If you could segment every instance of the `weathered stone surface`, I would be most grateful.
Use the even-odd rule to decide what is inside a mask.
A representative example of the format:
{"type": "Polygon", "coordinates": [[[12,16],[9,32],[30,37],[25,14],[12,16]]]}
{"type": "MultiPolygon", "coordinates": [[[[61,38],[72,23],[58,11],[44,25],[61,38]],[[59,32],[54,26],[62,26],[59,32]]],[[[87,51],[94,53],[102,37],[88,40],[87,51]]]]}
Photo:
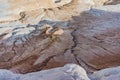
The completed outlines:
{"type": "Polygon", "coordinates": [[[68,64],[63,67],[60,67],[47,70],[46,70],[35,72],[24,74],[17,74],[12,72],[8,70],[1,69],[0,72],[0,80],[47,80],[49,77],[49,80],[119,80],[120,78],[120,67],[108,68],[98,71],[94,72],[94,73],[89,75],[89,78],[87,75],[85,70],[81,67],[75,64],[68,64]]]}
{"type": "Polygon", "coordinates": [[[94,80],[119,80],[120,78],[120,67],[116,67],[112,68],[108,68],[98,71],[94,72],[91,76],[91,79],[94,80]]]}
{"type": "Polygon", "coordinates": [[[105,68],[115,66],[119,66],[120,64],[120,60],[119,62],[120,56],[120,39],[120,31],[119,33],[120,27],[120,5],[108,5],[104,6],[104,5],[107,0],[61,0],[60,2],[56,0],[41,0],[41,3],[39,3],[39,0],[27,0],[23,1],[7,0],[2,1],[2,0],[0,2],[0,59],[0,68],[3,68],[11,70],[15,72],[21,73],[25,73],[42,70],[43,69],[48,69],[50,68],[62,66],[67,63],[76,63],[84,67],[88,72],[90,71],[97,70],[105,68]],[[50,26],[52,27],[46,27],[46,24],[50,26]]]}
{"type": "Polygon", "coordinates": [[[119,37],[120,33],[119,31],[120,29],[120,17],[119,19],[120,13],[118,8],[117,10],[117,6],[119,6],[120,6],[120,5],[116,5],[116,6],[110,5],[112,6],[108,6],[96,8],[91,9],[91,10],[84,13],[79,16],[81,17],[75,17],[75,20],[78,22],[74,23],[78,25],[78,26],[74,32],[73,36],[74,35],[75,36],[74,38],[76,45],[73,53],[77,55],[77,58],[80,63],[84,63],[84,65],[86,65],[92,68],[97,70],[98,69],[106,68],[107,67],[116,66],[120,65],[119,58],[120,60],[120,46],[119,42],[120,36],[119,37]]]}
{"type": "Polygon", "coordinates": [[[0,80],[49,80],[47,79],[52,80],[90,80],[87,75],[85,70],[81,67],[75,64],[68,64],[63,67],[57,68],[56,68],[48,70],[44,70],[42,71],[36,72],[25,74],[15,74],[7,70],[2,70],[1,68],[0,73],[0,80]]]}
{"type": "MultiPolygon", "coordinates": [[[[8,3],[7,0],[0,3],[7,3],[11,5],[12,6],[7,6],[5,10],[3,11],[2,10],[3,14],[7,11],[11,13],[14,15],[18,13],[20,14],[20,18],[15,18],[17,19],[16,21],[10,20],[11,21],[7,21],[1,20],[4,21],[0,23],[0,48],[0,68],[7,68],[13,71],[23,73],[40,70],[42,69],[51,68],[55,67],[62,66],[67,63],[76,63],[76,61],[73,54],[71,54],[71,48],[74,44],[73,40],[73,36],[71,34],[74,29],[71,25],[68,29],[68,27],[70,22],[72,22],[72,15],[79,15],[80,12],[86,10],[88,10],[90,6],[92,3],[92,1],[87,1],[75,0],[71,2],[71,0],[67,0],[67,3],[65,0],[60,2],[62,3],[56,3],[53,9],[48,2],[43,2],[41,5],[42,6],[40,9],[36,9],[40,7],[39,6],[37,7],[38,2],[37,4],[36,0],[34,5],[31,4],[35,1],[19,1],[17,2],[13,0],[12,2],[8,3]],[[50,25],[54,28],[50,30],[51,32],[51,34],[46,34],[47,31],[45,27],[43,26],[46,24],[50,25]],[[60,27],[61,27],[61,31],[60,32],[62,31],[61,35],[56,35],[59,31],[58,32],[57,27],[58,27],[60,31],[60,27]],[[17,13],[13,14],[14,13],[14,10],[18,10],[17,13]],[[28,9],[28,7],[32,5],[33,6],[35,6],[28,9]],[[13,10],[12,11],[7,9],[11,8],[13,10]],[[63,61],[61,61],[60,62],[61,56],[63,61]],[[20,5],[16,6],[19,2],[20,5]],[[66,4],[69,3],[69,5],[63,5],[66,4]],[[85,6],[82,7],[83,3],[85,6]],[[50,7],[45,7],[48,5],[50,7]],[[71,13],[67,13],[70,11],[71,11],[71,13]],[[61,16],[61,13],[65,13],[63,14],[61,16]],[[22,9],[22,11],[20,10],[18,9],[22,9]],[[25,5],[28,4],[29,2],[29,5],[25,5]],[[70,58],[68,57],[69,55],[70,57],[70,58]],[[45,5],[43,4],[44,3],[45,3],[45,5]],[[23,6],[24,8],[21,7],[23,6]],[[52,64],[55,63],[54,65],[52,64]],[[64,54],[64,58],[63,56],[64,54]],[[24,70],[23,68],[24,66],[24,70]]],[[[4,15],[6,18],[7,13],[4,15]]],[[[8,16],[12,16],[11,14],[8,16]]]]}
{"type": "Polygon", "coordinates": [[[42,13],[42,9],[45,8],[53,8],[62,6],[67,4],[71,2],[73,0],[59,0],[61,1],[53,0],[39,0],[41,1],[37,0],[21,0],[23,1],[19,0],[15,1],[17,0],[3,0],[5,1],[1,0],[0,1],[0,6],[1,4],[0,9],[0,13],[1,11],[0,15],[1,19],[0,17],[0,22],[3,22],[15,20],[25,17],[25,14],[22,15],[21,13],[25,11],[25,12],[28,11],[32,11],[39,10],[40,9],[42,13]]]}

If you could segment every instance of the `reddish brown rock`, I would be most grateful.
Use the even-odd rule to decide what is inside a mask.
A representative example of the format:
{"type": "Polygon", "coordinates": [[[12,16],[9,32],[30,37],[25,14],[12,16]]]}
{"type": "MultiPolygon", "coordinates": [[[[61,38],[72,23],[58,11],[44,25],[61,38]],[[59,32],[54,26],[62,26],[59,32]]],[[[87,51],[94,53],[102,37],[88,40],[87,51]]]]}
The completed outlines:
{"type": "Polygon", "coordinates": [[[101,69],[108,67],[116,66],[120,65],[120,60],[119,62],[120,56],[120,46],[119,42],[120,36],[119,37],[120,33],[119,31],[120,29],[119,22],[120,20],[116,17],[120,16],[120,14],[116,12],[109,12],[95,9],[91,9],[91,10],[92,11],[83,13],[80,17],[75,17],[76,23],[78,26],[74,32],[74,38],[76,46],[73,53],[77,55],[78,56],[76,56],[79,62],[80,63],[84,63],[87,67],[88,70],[88,67],[91,68],[98,70],[101,69]]]}

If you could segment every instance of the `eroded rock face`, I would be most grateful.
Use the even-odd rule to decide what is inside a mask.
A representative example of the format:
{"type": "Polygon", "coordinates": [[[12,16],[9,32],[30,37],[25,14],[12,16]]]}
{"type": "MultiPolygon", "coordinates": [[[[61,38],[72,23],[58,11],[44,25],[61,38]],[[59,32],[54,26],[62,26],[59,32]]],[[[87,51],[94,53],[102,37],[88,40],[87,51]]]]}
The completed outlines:
{"type": "MultiPolygon", "coordinates": [[[[53,4],[57,6],[51,7],[50,6],[51,5],[46,2],[41,3],[43,4],[43,7],[37,7],[37,3],[36,0],[34,5],[31,4],[35,1],[22,1],[18,2],[14,1],[9,1],[11,6],[8,6],[3,12],[4,14],[4,11],[8,11],[9,12],[8,8],[16,8],[11,10],[10,11],[14,13],[14,10],[18,10],[16,14],[16,16],[18,12],[20,16],[20,18],[15,18],[19,20],[15,20],[5,21],[1,22],[0,41],[1,50],[0,55],[0,68],[7,68],[13,71],[23,73],[49,68],[60,66],[62,66],[67,63],[76,63],[76,61],[73,54],[71,54],[71,48],[74,44],[73,40],[73,36],[71,34],[74,29],[72,26],[68,27],[70,22],[72,22],[72,15],[78,15],[81,11],[89,9],[89,7],[91,3],[88,3],[88,1],[75,0],[71,2],[71,0],[66,0],[68,1],[63,0],[65,1],[57,1],[57,3],[53,4]],[[46,29],[48,28],[41,28],[46,24],[52,26],[52,29],[50,30],[52,34],[46,34],[47,30],[46,29]],[[56,35],[60,31],[57,31],[57,27],[58,28],[60,29],[61,26],[61,32],[62,31],[61,35],[56,35]],[[25,7],[23,8],[20,6],[15,7],[18,3],[25,7]],[[35,6],[29,9],[27,8],[30,6],[32,6],[30,5],[35,6]],[[82,3],[86,5],[83,7],[79,4],[83,4],[82,3]],[[63,60],[61,63],[60,58],[64,58],[62,60],[63,60]],[[50,7],[45,7],[47,5],[50,7]],[[81,6],[83,8],[78,8],[81,6]],[[20,10],[21,8],[23,9],[22,11],[20,10]],[[71,13],[67,13],[70,11],[71,11],[71,13]],[[65,13],[63,14],[61,16],[61,13],[65,13]],[[28,4],[29,2],[29,5],[25,5],[28,4]],[[61,6],[64,5],[65,5],[67,6],[61,6]],[[44,4],[42,3],[45,3],[45,5],[44,4]],[[67,5],[66,4],[70,3],[67,5]],[[36,9],[39,8],[41,9],[36,9]],[[54,65],[52,64],[55,63],[54,65]],[[22,68],[25,67],[24,69],[22,68]],[[77,14],[76,12],[77,10],[77,14]]],[[[1,4],[3,3],[7,3],[7,1],[3,1],[1,4]]]]}

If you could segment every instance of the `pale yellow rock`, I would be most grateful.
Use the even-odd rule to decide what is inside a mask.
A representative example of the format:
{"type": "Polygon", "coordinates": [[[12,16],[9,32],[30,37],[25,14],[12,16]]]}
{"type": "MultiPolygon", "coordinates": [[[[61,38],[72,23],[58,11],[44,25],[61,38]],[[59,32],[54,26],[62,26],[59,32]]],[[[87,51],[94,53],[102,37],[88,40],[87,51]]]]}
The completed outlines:
{"type": "Polygon", "coordinates": [[[55,36],[59,36],[63,34],[64,32],[62,28],[58,27],[57,30],[52,34],[55,36]]]}
{"type": "Polygon", "coordinates": [[[6,22],[7,21],[12,21],[17,20],[22,16],[19,15],[21,11],[22,12],[27,11],[25,12],[39,9],[45,8],[45,9],[49,8],[53,8],[57,7],[62,6],[71,2],[73,0],[63,0],[56,2],[56,0],[3,0],[5,1],[1,0],[0,1],[0,15],[1,19],[0,17],[0,23],[2,21],[6,22]]]}

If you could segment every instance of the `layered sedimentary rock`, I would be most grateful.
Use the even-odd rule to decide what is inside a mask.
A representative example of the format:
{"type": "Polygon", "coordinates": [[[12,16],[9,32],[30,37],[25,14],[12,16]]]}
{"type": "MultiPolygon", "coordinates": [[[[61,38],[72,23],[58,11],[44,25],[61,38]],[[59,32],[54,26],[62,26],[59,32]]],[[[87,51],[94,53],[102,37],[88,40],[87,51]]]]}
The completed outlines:
{"type": "MultiPolygon", "coordinates": [[[[74,44],[73,40],[73,36],[70,34],[73,32],[74,28],[73,26],[69,26],[70,23],[73,22],[72,17],[72,15],[79,15],[79,12],[86,10],[88,10],[90,6],[90,4],[93,5],[92,2],[85,1],[81,1],[77,0],[73,1],[72,2],[67,0],[67,2],[65,1],[59,1],[54,5],[57,5],[53,7],[49,4],[44,2],[41,3],[45,3],[45,5],[41,5],[37,7],[33,5],[35,7],[28,9],[29,5],[31,6],[33,2],[29,1],[21,2],[20,3],[15,1],[8,1],[10,2],[9,4],[15,6],[9,6],[3,11],[4,16],[2,16],[6,21],[1,22],[1,32],[0,30],[1,36],[1,45],[0,43],[1,49],[0,64],[0,68],[6,68],[16,72],[24,73],[49,68],[60,66],[62,66],[67,63],[76,63],[76,61],[73,54],[71,54],[71,49],[74,44]],[[6,14],[8,15],[12,17],[12,15],[16,15],[21,17],[20,18],[16,18],[16,20],[12,20],[9,18],[10,21],[7,21],[6,17],[6,14]],[[16,6],[17,4],[21,4],[24,8],[20,6],[16,6]],[[82,7],[83,3],[86,6],[82,7]],[[9,10],[12,14],[9,15],[9,12],[9,10]],[[50,26],[52,27],[47,27],[46,24],[50,26]],[[49,8],[45,6],[48,4],[49,8]],[[8,13],[4,14],[7,10],[8,12],[8,13]],[[11,8],[15,8],[16,9],[11,9],[11,8]],[[63,58],[63,60],[59,59],[63,58]],[[71,13],[67,13],[70,12],[71,10],[71,13]],[[66,3],[70,2],[69,3],[69,4],[66,3]],[[30,4],[26,5],[28,3],[30,4]],[[22,12],[21,9],[21,7],[22,8],[22,12]],[[81,7],[83,8],[78,8],[81,7]],[[62,15],[60,14],[63,13],[62,15]],[[50,34],[47,33],[49,32],[50,34]]],[[[0,1],[3,3],[9,3],[6,1],[0,1]]]]}
{"type": "Polygon", "coordinates": [[[67,63],[75,63],[80,65],[84,67],[88,72],[114,66],[119,66],[120,64],[120,60],[119,62],[120,56],[120,31],[119,33],[120,27],[120,8],[119,10],[120,5],[119,4],[115,5],[109,5],[106,1],[108,0],[100,0],[102,1],[94,0],[43,0],[39,1],[35,0],[25,1],[5,0],[0,2],[0,57],[0,68],[8,69],[14,72],[23,73],[25,73],[47,69],[55,67],[59,67],[62,66],[67,63]]]}
{"type": "Polygon", "coordinates": [[[83,64],[95,69],[100,69],[113,66],[118,66],[120,62],[119,63],[120,55],[120,46],[119,42],[120,36],[119,29],[120,31],[120,23],[119,15],[120,17],[119,9],[116,7],[120,6],[120,5],[112,6],[112,5],[110,6],[101,7],[97,8],[93,8],[89,11],[85,12],[84,13],[79,16],[81,17],[75,17],[76,23],[74,23],[78,25],[78,26],[74,32],[74,38],[76,45],[74,49],[74,54],[76,54],[79,62],[81,63],[82,62],[83,64]]]}

